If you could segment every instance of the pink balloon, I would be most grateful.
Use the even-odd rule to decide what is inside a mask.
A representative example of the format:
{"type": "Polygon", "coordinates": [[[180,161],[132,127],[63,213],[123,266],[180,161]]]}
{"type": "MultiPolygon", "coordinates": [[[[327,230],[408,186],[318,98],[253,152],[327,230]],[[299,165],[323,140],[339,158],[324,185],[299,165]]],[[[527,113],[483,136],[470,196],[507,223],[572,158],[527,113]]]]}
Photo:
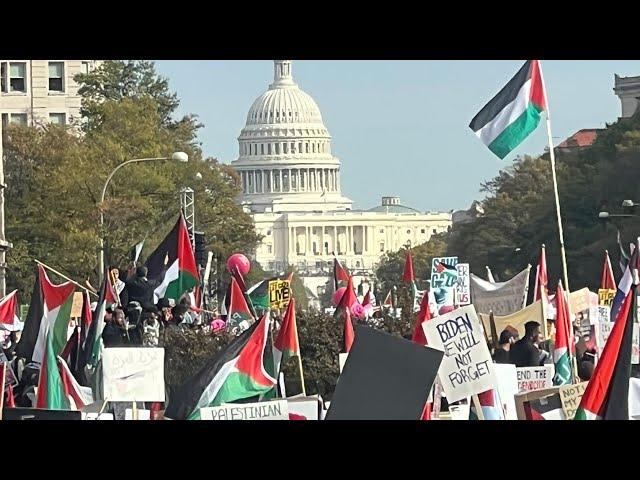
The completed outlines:
{"type": "Polygon", "coordinates": [[[247,275],[250,270],[251,265],[249,259],[244,255],[240,253],[237,253],[230,256],[227,261],[227,270],[231,273],[236,267],[243,276],[247,275]]]}
{"type": "Polygon", "coordinates": [[[455,308],[455,307],[451,305],[444,305],[446,306],[442,306],[439,310],[439,314],[442,315],[450,312],[456,309],[455,308]]]}
{"type": "Polygon", "coordinates": [[[359,319],[365,318],[364,317],[365,310],[364,308],[360,303],[356,302],[351,306],[351,312],[353,316],[359,319]]]}
{"type": "Polygon", "coordinates": [[[337,306],[342,298],[346,290],[346,287],[340,287],[333,293],[332,297],[332,301],[334,306],[337,306]]]}

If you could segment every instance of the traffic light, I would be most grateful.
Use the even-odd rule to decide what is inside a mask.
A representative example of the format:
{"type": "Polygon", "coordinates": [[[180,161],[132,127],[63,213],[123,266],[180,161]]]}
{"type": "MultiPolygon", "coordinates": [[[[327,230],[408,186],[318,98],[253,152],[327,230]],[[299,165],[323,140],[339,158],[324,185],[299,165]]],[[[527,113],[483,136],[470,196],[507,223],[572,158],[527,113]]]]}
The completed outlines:
{"type": "Polygon", "coordinates": [[[207,256],[205,250],[206,246],[205,243],[205,236],[203,232],[194,232],[195,246],[195,255],[196,263],[201,266],[205,266],[207,260],[207,256]]]}

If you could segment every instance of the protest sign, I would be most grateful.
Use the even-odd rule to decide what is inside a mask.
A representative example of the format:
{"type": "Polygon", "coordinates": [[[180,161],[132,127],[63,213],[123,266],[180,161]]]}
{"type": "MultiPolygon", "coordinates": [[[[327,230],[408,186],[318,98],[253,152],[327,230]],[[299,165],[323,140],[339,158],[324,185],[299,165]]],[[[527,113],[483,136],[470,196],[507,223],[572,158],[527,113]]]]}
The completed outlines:
{"type": "Polygon", "coordinates": [[[518,387],[518,392],[523,392],[543,389],[547,389],[553,387],[554,366],[552,364],[548,364],[537,367],[526,367],[516,368],[518,387]]]}
{"type": "Polygon", "coordinates": [[[587,386],[588,382],[583,382],[577,384],[560,387],[559,392],[562,404],[562,408],[564,412],[566,419],[573,420],[576,411],[580,404],[581,399],[587,386]]]}
{"type": "Polygon", "coordinates": [[[355,339],[350,350],[348,359],[339,378],[326,416],[327,420],[416,420],[420,419],[432,385],[442,358],[442,352],[386,333],[366,326],[355,325],[355,339]]]}
{"type": "Polygon", "coordinates": [[[588,310],[592,306],[594,307],[598,305],[598,296],[585,287],[577,291],[571,292],[569,295],[569,300],[571,312],[574,314],[588,310]]]}
{"type": "Polygon", "coordinates": [[[55,410],[31,408],[4,408],[2,412],[2,420],[76,420],[80,421],[82,418],[82,411],[66,410],[55,410]]]}
{"type": "MultiPolygon", "coordinates": [[[[496,327],[496,332],[499,337],[502,331],[510,327],[516,330],[521,338],[524,337],[525,331],[524,325],[529,321],[534,321],[542,325],[544,321],[543,309],[541,299],[511,315],[501,316],[494,315],[494,320],[496,327]]],[[[488,337],[492,338],[490,324],[490,314],[479,314],[480,319],[481,318],[485,332],[487,332],[488,337]]]]}
{"type": "Polygon", "coordinates": [[[456,287],[457,301],[460,306],[468,305],[471,303],[470,282],[470,273],[469,264],[465,263],[460,263],[456,265],[457,273],[457,283],[456,287]]]}
{"type": "Polygon", "coordinates": [[[444,356],[437,375],[440,380],[449,403],[492,389],[496,385],[492,359],[483,335],[480,322],[477,316],[473,305],[469,305],[437,317],[422,325],[429,346],[444,352],[444,356]]]}
{"type": "Polygon", "coordinates": [[[517,420],[517,414],[514,396],[519,392],[516,367],[512,364],[494,364],[494,368],[496,377],[498,393],[500,400],[504,407],[505,415],[505,420],[517,420]]]}
{"type": "Polygon", "coordinates": [[[553,387],[544,389],[518,393],[514,397],[518,420],[564,420],[565,418],[559,393],[559,387],[553,387]]]}
{"type": "Polygon", "coordinates": [[[595,319],[595,325],[597,325],[601,322],[609,322],[610,320],[610,306],[605,305],[601,305],[597,307],[597,315],[595,319]]]}
{"type": "Polygon", "coordinates": [[[276,400],[276,401],[252,403],[240,404],[227,404],[217,407],[208,407],[200,409],[201,420],[216,420],[220,421],[231,420],[289,420],[287,400],[276,400]]]}
{"type": "Polygon", "coordinates": [[[348,356],[348,353],[339,353],[339,363],[340,373],[342,373],[345,364],[348,356]]]}
{"type": "Polygon", "coordinates": [[[114,420],[114,416],[112,413],[108,413],[90,412],[88,413],[82,412],[82,416],[81,419],[84,420],[94,420],[103,421],[114,420]]]}
{"type": "Polygon", "coordinates": [[[289,418],[295,420],[319,420],[319,412],[322,407],[321,403],[317,397],[299,397],[297,398],[287,398],[288,406],[289,418]]]}
{"type": "Polygon", "coordinates": [[[136,409],[137,414],[137,418],[134,418],[133,411],[133,409],[129,408],[125,409],[125,420],[151,420],[150,410],[144,409],[136,409]]]}
{"type": "Polygon", "coordinates": [[[470,399],[467,397],[466,402],[462,402],[456,405],[450,405],[449,409],[451,420],[469,420],[470,406],[471,408],[470,399]]]}
{"type": "Polygon", "coordinates": [[[457,283],[457,271],[456,266],[458,262],[458,257],[439,257],[432,259],[430,286],[430,292],[432,292],[437,305],[435,311],[444,306],[453,306],[455,301],[455,291],[457,283]]]}
{"type": "Polygon", "coordinates": [[[610,289],[598,289],[598,304],[601,305],[610,307],[616,294],[616,290],[610,289]]]}
{"type": "Polygon", "coordinates": [[[119,402],[131,401],[150,402],[164,402],[165,398],[164,377],[164,348],[105,348],[103,356],[103,385],[104,399],[119,402]]]}
{"type": "Polygon", "coordinates": [[[72,307],[71,309],[70,318],[77,318],[81,317],[82,313],[83,299],[83,292],[75,292],[73,295],[72,307]]]}
{"type": "Polygon", "coordinates": [[[485,280],[473,274],[470,274],[470,282],[471,300],[477,312],[485,314],[492,312],[497,316],[504,316],[516,313],[524,308],[528,289],[530,267],[525,269],[506,282],[492,283],[485,280]]]}
{"type": "Polygon", "coordinates": [[[287,280],[273,280],[269,282],[269,304],[272,309],[282,309],[287,306],[291,297],[291,293],[290,282],[287,280]]]}

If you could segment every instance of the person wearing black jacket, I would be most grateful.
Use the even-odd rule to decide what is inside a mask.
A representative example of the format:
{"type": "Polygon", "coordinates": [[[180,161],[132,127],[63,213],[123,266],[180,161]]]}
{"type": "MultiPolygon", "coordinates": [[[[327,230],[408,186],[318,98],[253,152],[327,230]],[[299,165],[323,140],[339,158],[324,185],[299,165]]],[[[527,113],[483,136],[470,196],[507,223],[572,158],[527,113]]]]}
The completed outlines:
{"type": "Polygon", "coordinates": [[[525,324],[525,333],[524,337],[513,345],[510,350],[510,363],[516,364],[516,367],[525,367],[542,366],[544,358],[542,358],[541,351],[537,346],[540,333],[540,324],[534,321],[530,321],[525,324]]]}
{"type": "Polygon", "coordinates": [[[517,337],[514,333],[506,329],[501,332],[499,339],[499,347],[495,349],[493,359],[495,363],[503,364],[507,364],[512,363],[510,359],[510,351],[512,344],[514,344],[517,337]]]}
{"type": "Polygon", "coordinates": [[[131,342],[129,335],[127,321],[126,323],[124,312],[119,306],[114,311],[112,319],[103,329],[102,337],[105,348],[118,347],[130,346],[131,342]]]}
{"type": "Polygon", "coordinates": [[[125,281],[128,303],[133,302],[139,302],[143,309],[148,310],[155,304],[154,299],[154,291],[163,281],[165,269],[158,279],[150,280],[147,277],[148,269],[142,265],[141,267],[137,267],[135,276],[125,281]]]}

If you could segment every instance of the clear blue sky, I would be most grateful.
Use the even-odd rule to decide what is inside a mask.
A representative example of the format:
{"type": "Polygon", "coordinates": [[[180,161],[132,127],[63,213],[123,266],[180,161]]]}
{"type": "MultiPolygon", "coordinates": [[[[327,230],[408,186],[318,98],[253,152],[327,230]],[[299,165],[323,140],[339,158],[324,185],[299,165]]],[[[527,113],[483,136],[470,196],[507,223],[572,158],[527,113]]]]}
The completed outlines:
{"type": "MultiPolygon", "coordinates": [[[[381,195],[399,195],[402,203],[424,211],[467,208],[473,200],[483,198],[479,191],[480,183],[494,177],[500,169],[510,165],[516,155],[541,153],[548,142],[543,124],[505,160],[499,160],[474,136],[468,125],[475,114],[518,70],[523,61],[477,61],[293,61],[293,76],[298,85],[316,100],[331,135],[333,152],[342,162],[342,192],[355,201],[355,208],[369,208],[379,204],[381,195]]],[[[237,139],[252,103],[273,81],[273,64],[269,61],[203,61],[156,61],[157,71],[168,79],[181,100],[180,113],[196,113],[204,125],[199,137],[205,154],[228,164],[238,156],[237,139]]],[[[554,141],[556,145],[579,129],[600,127],[617,120],[620,110],[619,100],[613,93],[614,73],[624,76],[640,75],[640,61],[595,61],[543,61],[542,65],[551,110],[554,141]]]]}

